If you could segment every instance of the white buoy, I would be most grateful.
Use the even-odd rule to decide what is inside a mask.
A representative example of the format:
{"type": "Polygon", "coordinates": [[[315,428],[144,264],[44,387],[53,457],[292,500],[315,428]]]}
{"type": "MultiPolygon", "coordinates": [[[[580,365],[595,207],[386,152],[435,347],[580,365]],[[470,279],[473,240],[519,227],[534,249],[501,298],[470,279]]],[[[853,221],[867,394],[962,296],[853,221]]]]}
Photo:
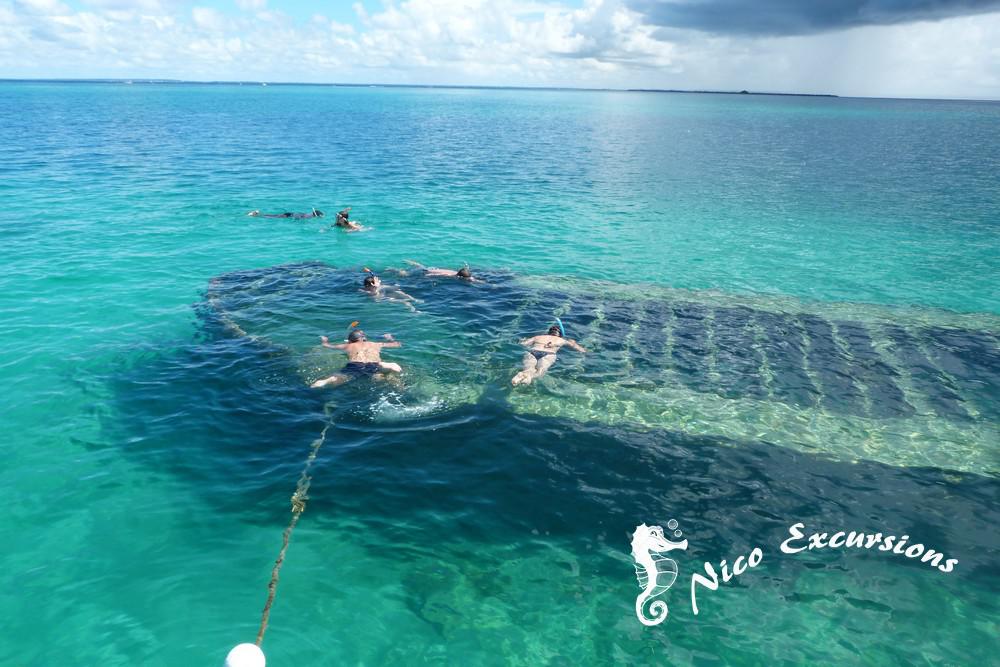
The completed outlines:
{"type": "Polygon", "coordinates": [[[234,647],[229,653],[226,658],[224,667],[265,667],[265,657],[262,651],[257,645],[250,643],[243,643],[234,647]]]}

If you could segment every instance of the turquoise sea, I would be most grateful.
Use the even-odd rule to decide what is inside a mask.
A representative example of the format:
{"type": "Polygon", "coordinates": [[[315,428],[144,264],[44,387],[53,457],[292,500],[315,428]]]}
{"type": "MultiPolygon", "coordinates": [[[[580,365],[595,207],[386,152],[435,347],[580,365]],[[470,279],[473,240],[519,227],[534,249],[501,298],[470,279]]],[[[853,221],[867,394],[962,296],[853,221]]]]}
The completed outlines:
{"type": "Polygon", "coordinates": [[[0,82],[0,411],[4,465],[0,467],[0,665],[220,665],[229,647],[255,638],[291,495],[311,446],[323,432],[306,510],[292,537],[263,646],[270,665],[988,665],[1000,651],[1000,103],[608,92],[284,86],[96,84],[0,82]],[[679,569],[665,624],[645,628],[636,617],[637,582],[629,541],[639,523],[665,526],[673,518],[690,546],[669,553],[679,569]],[[405,367],[401,384],[356,383],[313,391],[307,383],[340,367],[344,358],[317,346],[322,333],[339,340],[354,319],[373,335],[391,331],[405,345],[384,355],[405,367]],[[903,536],[958,561],[950,572],[899,553],[848,546],[785,554],[778,548],[798,522],[806,533],[848,531],[903,536]],[[563,351],[548,377],[527,388],[509,388],[520,361],[519,338],[546,329],[557,316],[591,354],[563,351]],[[762,548],[762,563],[690,604],[691,575],[750,552],[762,548]],[[358,292],[364,266],[418,298],[417,312],[358,292]],[[469,262],[482,283],[393,274],[408,259],[453,269],[469,262]],[[369,231],[349,235],[329,227],[334,212],[348,205],[369,231]],[[324,220],[248,218],[246,211],[307,211],[326,210],[324,220]]]}

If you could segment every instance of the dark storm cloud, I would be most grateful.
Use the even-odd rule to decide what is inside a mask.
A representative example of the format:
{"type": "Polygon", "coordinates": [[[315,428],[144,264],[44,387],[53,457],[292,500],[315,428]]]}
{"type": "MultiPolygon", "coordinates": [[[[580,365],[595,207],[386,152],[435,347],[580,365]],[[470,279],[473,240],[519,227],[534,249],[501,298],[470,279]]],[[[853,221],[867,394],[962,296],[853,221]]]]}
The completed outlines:
{"type": "Polygon", "coordinates": [[[625,0],[628,7],[645,15],[648,21],[661,27],[693,29],[712,33],[779,36],[809,34],[870,25],[889,25],[921,20],[931,20],[1000,10],[1000,0],[625,0]]]}

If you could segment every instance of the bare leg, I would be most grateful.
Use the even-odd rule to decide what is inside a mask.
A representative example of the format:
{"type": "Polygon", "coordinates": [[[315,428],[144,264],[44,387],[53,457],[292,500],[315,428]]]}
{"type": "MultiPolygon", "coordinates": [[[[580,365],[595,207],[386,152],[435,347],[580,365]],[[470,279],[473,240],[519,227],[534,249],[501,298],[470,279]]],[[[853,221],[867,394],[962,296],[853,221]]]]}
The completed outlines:
{"type": "MultiPolygon", "coordinates": [[[[400,374],[396,372],[380,372],[373,375],[372,379],[378,382],[384,382],[398,389],[402,389],[404,385],[400,374]]],[[[390,364],[390,366],[398,366],[395,364],[390,364]]]]}
{"type": "Polygon", "coordinates": [[[546,374],[556,360],[556,354],[548,354],[538,361],[534,375],[534,379],[540,378],[546,374]]]}
{"type": "Polygon", "coordinates": [[[318,380],[310,384],[311,388],[320,388],[328,386],[338,386],[348,381],[351,378],[347,375],[335,374],[327,378],[318,380]]]}
{"type": "Polygon", "coordinates": [[[403,303],[411,312],[418,312],[414,304],[418,300],[401,290],[395,289],[391,290],[385,290],[383,293],[385,298],[390,301],[403,303]]]}
{"type": "Polygon", "coordinates": [[[530,384],[534,374],[537,361],[533,354],[526,352],[523,357],[522,362],[523,366],[523,370],[517,373],[512,379],[512,385],[530,384]]]}
{"type": "Polygon", "coordinates": [[[416,299],[411,295],[402,291],[397,289],[395,291],[399,298],[407,300],[415,301],[416,299]]]}

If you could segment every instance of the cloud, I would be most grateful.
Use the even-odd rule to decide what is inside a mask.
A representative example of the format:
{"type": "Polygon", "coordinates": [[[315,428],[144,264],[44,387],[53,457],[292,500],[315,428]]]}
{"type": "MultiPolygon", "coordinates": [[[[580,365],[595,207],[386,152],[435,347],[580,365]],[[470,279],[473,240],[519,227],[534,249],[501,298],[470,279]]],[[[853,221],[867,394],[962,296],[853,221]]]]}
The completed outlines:
{"type": "Polygon", "coordinates": [[[83,4],[93,9],[99,10],[136,11],[140,11],[143,13],[163,13],[175,10],[185,4],[184,0],[83,0],[83,4]]]}
{"type": "Polygon", "coordinates": [[[645,17],[650,23],[666,28],[690,29],[721,34],[778,36],[803,35],[866,26],[891,25],[926,20],[936,20],[1000,10],[1000,0],[627,0],[628,6],[645,17]]]}
{"type": "MultiPolygon", "coordinates": [[[[239,0],[251,12],[213,2],[211,8],[184,0],[84,0],[83,9],[54,0],[0,0],[0,78],[173,78],[199,80],[253,80],[349,83],[450,84],[790,91],[883,96],[964,96],[1000,98],[1000,13],[888,25],[873,25],[808,35],[777,36],[664,26],[635,9],[635,0],[584,0],[581,7],[562,4],[569,0],[408,0],[388,3],[367,11],[356,3],[354,25],[337,22],[320,13],[299,20],[254,0],[239,0]]],[[[914,7],[913,0],[880,0],[867,6],[914,7]]],[[[774,0],[760,7],[790,7],[774,0]]]]}
{"type": "Polygon", "coordinates": [[[209,31],[221,31],[225,29],[227,21],[224,15],[215,9],[203,7],[193,7],[191,11],[192,19],[196,27],[209,31]]]}
{"type": "Polygon", "coordinates": [[[873,26],[806,36],[756,38],[744,36],[704,35],[699,39],[689,38],[678,43],[677,72],[664,75],[658,87],[820,93],[880,97],[962,97],[1000,99],[1000,12],[986,15],[891,26],[873,26]]]}
{"type": "Polygon", "coordinates": [[[235,0],[235,4],[242,10],[251,12],[263,10],[266,6],[268,0],[235,0]]]}
{"type": "Polygon", "coordinates": [[[68,6],[56,0],[17,0],[14,4],[15,9],[31,14],[51,16],[68,14],[70,10],[68,6]]]}

